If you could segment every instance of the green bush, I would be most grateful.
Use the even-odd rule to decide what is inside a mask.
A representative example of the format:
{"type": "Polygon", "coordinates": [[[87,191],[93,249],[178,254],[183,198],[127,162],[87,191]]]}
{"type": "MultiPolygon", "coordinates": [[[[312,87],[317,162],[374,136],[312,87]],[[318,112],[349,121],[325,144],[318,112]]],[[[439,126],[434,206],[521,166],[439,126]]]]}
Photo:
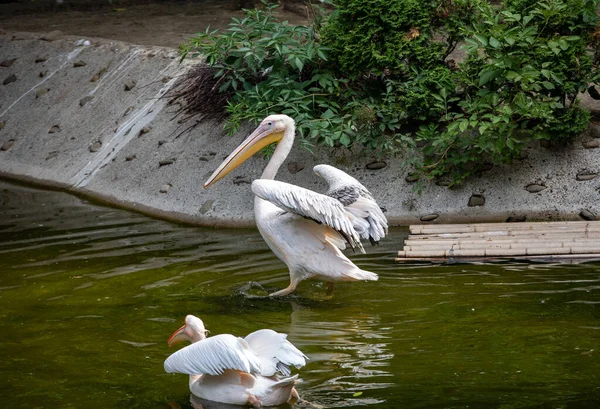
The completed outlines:
{"type": "Polygon", "coordinates": [[[234,19],[225,32],[205,31],[182,46],[183,57],[203,55],[210,69],[198,71],[211,76],[209,86],[203,78],[203,92],[226,94],[227,128],[233,132],[244,120],[258,121],[270,113],[284,113],[294,118],[303,140],[331,146],[363,146],[385,155],[417,149],[423,155],[404,155],[406,163],[411,163],[428,178],[447,178],[450,185],[456,185],[490,164],[511,163],[533,139],[565,141],[582,131],[589,121],[589,114],[577,106],[577,97],[591,82],[600,78],[593,66],[593,52],[587,47],[600,42],[600,35],[592,38],[598,20],[595,11],[599,0],[508,0],[501,6],[493,6],[482,0],[403,0],[387,1],[337,0],[334,13],[324,18],[316,10],[314,26],[293,26],[276,21],[272,14],[274,6],[265,4],[264,10],[246,10],[244,19],[234,19]],[[462,40],[469,56],[459,65],[448,62],[448,56],[462,40]]]}
{"type": "Polygon", "coordinates": [[[424,146],[424,161],[421,169],[430,177],[450,176],[451,185],[458,184],[486,164],[509,163],[520,155],[522,150],[532,140],[564,141],[582,132],[589,121],[589,114],[577,105],[576,95],[586,90],[593,77],[592,60],[587,48],[596,23],[595,10],[598,1],[561,1],[549,0],[540,2],[513,0],[507,1],[504,8],[495,8],[488,5],[481,8],[481,20],[470,28],[465,29],[466,46],[469,56],[461,66],[459,80],[462,91],[457,109],[450,112],[437,124],[424,126],[417,133],[417,138],[424,146]]]}

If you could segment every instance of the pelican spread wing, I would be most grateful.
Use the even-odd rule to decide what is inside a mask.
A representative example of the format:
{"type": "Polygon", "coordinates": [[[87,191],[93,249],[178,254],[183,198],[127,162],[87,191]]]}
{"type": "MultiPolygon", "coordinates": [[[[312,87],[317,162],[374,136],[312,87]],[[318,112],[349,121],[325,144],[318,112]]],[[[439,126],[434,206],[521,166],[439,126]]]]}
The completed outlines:
{"type": "Polygon", "coordinates": [[[340,201],[328,196],[300,187],[275,180],[259,179],[252,182],[252,190],[255,195],[274,204],[287,212],[311,219],[319,223],[329,226],[341,234],[351,247],[365,253],[364,249],[360,241],[360,237],[354,226],[353,220],[354,216],[346,210],[340,201]]]}
{"type": "Polygon", "coordinates": [[[287,335],[268,329],[262,329],[252,333],[245,337],[245,339],[252,351],[256,353],[260,362],[260,374],[264,376],[272,376],[278,371],[288,377],[291,373],[289,366],[293,366],[299,368],[305,365],[307,357],[291,343],[287,339],[287,335]]]}
{"type": "Polygon", "coordinates": [[[372,195],[358,180],[344,172],[330,165],[322,164],[314,167],[313,171],[318,175],[325,179],[329,186],[326,195],[339,200],[346,210],[354,216],[353,222],[353,226],[363,239],[368,239],[372,244],[376,244],[379,240],[387,235],[388,229],[387,219],[372,195]]]}
{"type": "Polygon", "coordinates": [[[165,360],[164,367],[166,372],[170,373],[175,372],[193,375],[205,374],[214,375],[221,375],[224,371],[230,369],[250,373],[260,373],[260,363],[258,358],[254,352],[249,348],[248,344],[244,339],[228,334],[220,334],[189,345],[172,354],[165,360]]]}
{"type": "Polygon", "coordinates": [[[288,288],[269,294],[274,297],[288,295],[295,290],[299,282],[308,278],[316,278],[328,282],[328,288],[331,292],[335,281],[377,280],[377,274],[361,269],[353,263],[341,252],[345,247],[345,241],[354,249],[364,252],[360,238],[368,239],[374,243],[387,234],[387,222],[383,213],[369,192],[356,179],[332,167],[321,165],[313,168],[329,182],[328,194],[322,194],[274,180],[279,169],[292,149],[295,132],[295,121],[287,115],[269,115],[219,166],[204,184],[205,189],[220,180],[261,149],[269,144],[278,143],[275,151],[264,169],[260,179],[253,182],[252,191],[260,200],[255,200],[255,218],[257,226],[265,241],[273,251],[289,267],[290,283],[288,288]]]}

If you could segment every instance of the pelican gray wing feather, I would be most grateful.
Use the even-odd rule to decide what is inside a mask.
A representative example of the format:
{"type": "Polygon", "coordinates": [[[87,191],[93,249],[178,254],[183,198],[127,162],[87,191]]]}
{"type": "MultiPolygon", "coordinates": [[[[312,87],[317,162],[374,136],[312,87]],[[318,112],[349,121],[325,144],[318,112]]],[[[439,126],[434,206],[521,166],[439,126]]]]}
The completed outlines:
{"type": "Polygon", "coordinates": [[[353,221],[354,217],[351,212],[347,211],[339,201],[331,197],[300,187],[283,182],[265,179],[259,179],[252,182],[252,190],[255,195],[274,204],[287,212],[311,219],[331,227],[344,237],[344,238],[353,249],[357,248],[364,253],[364,249],[360,241],[360,234],[355,230],[353,221]]]}
{"type": "Polygon", "coordinates": [[[170,373],[174,372],[192,375],[206,374],[215,375],[221,375],[224,371],[230,369],[250,373],[260,373],[260,363],[258,358],[254,352],[249,348],[248,344],[244,339],[228,334],[220,334],[189,345],[172,354],[165,360],[164,367],[166,372],[170,373]]]}
{"type": "Polygon", "coordinates": [[[325,179],[329,186],[326,195],[336,199],[345,207],[347,211],[353,215],[353,226],[362,238],[370,240],[372,244],[376,244],[379,240],[387,235],[388,229],[387,220],[381,209],[370,192],[356,179],[344,172],[330,165],[321,164],[314,167],[313,171],[318,175],[325,179]]]}

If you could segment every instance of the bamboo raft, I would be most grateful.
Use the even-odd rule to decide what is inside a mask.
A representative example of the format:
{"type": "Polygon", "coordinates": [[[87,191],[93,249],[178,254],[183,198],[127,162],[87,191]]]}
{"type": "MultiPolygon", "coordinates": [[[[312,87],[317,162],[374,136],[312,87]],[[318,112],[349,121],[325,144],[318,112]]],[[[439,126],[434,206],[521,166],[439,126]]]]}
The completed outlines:
{"type": "Polygon", "coordinates": [[[600,221],[563,221],[559,222],[455,224],[435,225],[410,225],[409,230],[410,235],[404,242],[404,248],[398,252],[397,262],[413,262],[432,261],[436,262],[461,261],[494,261],[509,259],[518,259],[544,261],[577,260],[581,261],[600,260],[600,221]]]}

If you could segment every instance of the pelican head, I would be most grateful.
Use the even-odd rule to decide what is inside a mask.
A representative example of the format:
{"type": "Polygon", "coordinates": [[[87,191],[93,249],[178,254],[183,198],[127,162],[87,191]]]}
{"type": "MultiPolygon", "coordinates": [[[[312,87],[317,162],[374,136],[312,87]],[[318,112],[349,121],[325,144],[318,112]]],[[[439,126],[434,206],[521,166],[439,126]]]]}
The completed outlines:
{"type": "Polygon", "coordinates": [[[199,318],[193,315],[187,315],[185,319],[185,324],[172,334],[168,340],[168,345],[171,346],[177,343],[185,340],[189,341],[193,343],[205,339],[208,331],[205,328],[203,321],[199,318]]]}
{"type": "Polygon", "coordinates": [[[277,114],[266,117],[256,129],[229,155],[204,184],[204,188],[208,187],[224,177],[261,149],[275,142],[279,142],[287,131],[291,130],[292,136],[294,132],[294,120],[286,115],[277,114]]]}

